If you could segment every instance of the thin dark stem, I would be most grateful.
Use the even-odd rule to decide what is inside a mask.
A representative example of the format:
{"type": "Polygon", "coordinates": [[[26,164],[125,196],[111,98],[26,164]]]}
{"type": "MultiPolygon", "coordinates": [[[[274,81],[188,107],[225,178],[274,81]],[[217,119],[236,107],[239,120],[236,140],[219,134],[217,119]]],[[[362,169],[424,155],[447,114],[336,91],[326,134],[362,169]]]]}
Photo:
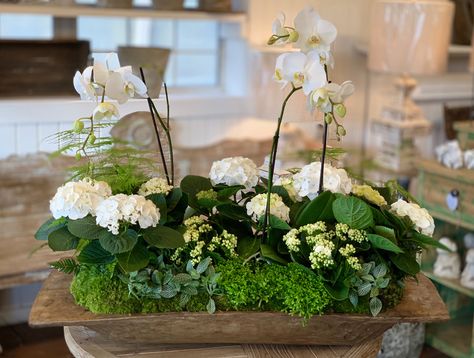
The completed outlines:
{"type": "Polygon", "coordinates": [[[273,184],[274,171],[276,162],[276,157],[281,126],[285,110],[287,103],[290,98],[294,93],[303,87],[293,87],[292,89],[283,102],[281,109],[280,115],[278,119],[277,128],[274,135],[272,144],[272,148],[270,153],[269,164],[268,178],[267,191],[267,198],[266,207],[263,224],[264,236],[264,241],[268,236],[268,225],[270,213],[270,202],[273,184]]]}
{"type": "Polygon", "coordinates": [[[320,176],[319,181],[319,185],[318,194],[320,194],[323,192],[324,178],[324,169],[326,154],[327,145],[328,125],[326,121],[324,120],[323,140],[323,144],[321,160],[320,176]]]}
{"type": "MultiPolygon", "coordinates": [[[[158,127],[153,109],[154,109],[154,105],[150,97],[148,95],[147,97],[147,101],[153,124],[159,148],[160,154],[164,169],[168,185],[171,185],[171,183],[165,158],[162,145],[161,140],[159,133],[158,127]]],[[[140,72],[142,80],[146,85],[143,69],[140,66],[140,72]]]]}
{"type": "MultiPolygon", "coordinates": [[[[328,129],[328,125],[325,118],[323,117],[324,122],[323,143],[321,162],[320,172],[320,176],[318,192],[319,194],[323,192],[324,182],[324,169],[326,156],[327,142],[328,129]]],[[[328,76],[328,72],[327,65],[325,65],[324,68],[327,82],[330,83],[328,76]]]]}
{"type": "Polygon", "coordinates": [[[174,161],[173,146],[172,146],[170,130],[171,130],[170,125],[170,107],[168,91],[167,87],[166,82],[163,82],[165,92],[166,102],[167,111],[166,114],[166,119],[167,131],[166,129],[167,138],[169,142],[169,151],[171,170],[171,182],[173,186],[174,184],[174,172],[175,174],[174,165],[174,161]]]}

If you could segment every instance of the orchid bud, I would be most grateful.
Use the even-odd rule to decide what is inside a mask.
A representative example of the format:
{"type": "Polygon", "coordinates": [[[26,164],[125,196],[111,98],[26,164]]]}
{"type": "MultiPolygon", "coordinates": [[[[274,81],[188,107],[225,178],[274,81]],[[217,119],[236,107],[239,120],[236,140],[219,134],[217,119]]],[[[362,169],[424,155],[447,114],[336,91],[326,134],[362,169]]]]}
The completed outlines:
{"type": "Polygon", "coordinates": [[[334,105],[334,110],[337,115],[342,118],[345,117],[346,113],[346,108],[344,104],[343,103],[339,103],[334,105]]]}
{"type": "Polygon", "coordinates": [[[331,124],[334,118],[332,113],[326,113],[324,117],[325,122],[329,125],[330,124],[331,124]]]}
{"type": "Polygon", "coordinates": [[[271,45],[275,44],[278,39],[275,35],[273,35],[268,39],[267,44],[267,45],[271,45]]]}
{"type": "Polygon", "coordinates": [[[81,156],[80,152],[76,152],[75,157],[76,160],[80,160],[82,156],[81,156]]]}
{"type": "Polygon", "coordinates": [[[347,132],[346,131],[344,127],[340,125],[337,128],[337,135],[340,136],[345,136],[347,132]]]}
{"type": "Polygon", "coordinates": [[[82,133],[81,132],[84,128],[84,123],[80,120],[76,120],[74,123],[74,124],[73,128],[74,132],[78,133],[82,133]]]}
{"type": "Polygon", "coordinates": [[[297,42],[299,37],[299,33],[296,31],[291,31],[289,34],[288,41],[291,42],[297,42]]]}
{"type": "Polygon", "coordinates": [[[96,140],[96,136],[92,133],[89,137],[88,141],[90,145],[91,144],[94,144],[96,140]]]}

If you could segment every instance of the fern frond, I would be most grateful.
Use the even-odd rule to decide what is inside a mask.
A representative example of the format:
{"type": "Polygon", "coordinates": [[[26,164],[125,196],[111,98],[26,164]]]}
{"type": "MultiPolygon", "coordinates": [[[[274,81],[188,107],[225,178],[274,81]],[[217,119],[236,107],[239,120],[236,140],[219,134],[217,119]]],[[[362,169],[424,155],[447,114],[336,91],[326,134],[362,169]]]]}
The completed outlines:
{"type": "Polygon", "coordinates": [[[74,274],[78,273],[80,266],[78,262],[71,258],[64,258],[57,261],[49,263],[50,267],[64,273],[69,274],[74,274]]]}

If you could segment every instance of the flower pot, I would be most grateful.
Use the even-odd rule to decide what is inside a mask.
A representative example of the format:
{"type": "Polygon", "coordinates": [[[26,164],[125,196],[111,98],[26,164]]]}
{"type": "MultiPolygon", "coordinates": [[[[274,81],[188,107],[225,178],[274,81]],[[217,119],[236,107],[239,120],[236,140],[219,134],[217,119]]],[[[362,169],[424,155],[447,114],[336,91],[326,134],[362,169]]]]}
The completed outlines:
{"type": "Polygon", "coordinates": [[[203,313],[176,312],[149,314],[116,315],[94,314],[75,304],[69,290],[72,277],[58,272],[53,272],[45,282],[33,305],[29,319],[29,324],[34,327],[67,326],[84,326],[112,339],[133,343],[168,343],[172,344],[191,343],[242,343],[275,344],[355,345],[380,336],[386,330],[399,322],[430,322],[448,320],[449,316],[444,304],[430,280],[422,275],[418,275],[418,283],[413,280],[407,280],[404,297],[398,306],[375,317],[356,314],[330,314],[312,317],[304,326],[301,318],[278,312],[217,312],[213,314],[203,313]]]}

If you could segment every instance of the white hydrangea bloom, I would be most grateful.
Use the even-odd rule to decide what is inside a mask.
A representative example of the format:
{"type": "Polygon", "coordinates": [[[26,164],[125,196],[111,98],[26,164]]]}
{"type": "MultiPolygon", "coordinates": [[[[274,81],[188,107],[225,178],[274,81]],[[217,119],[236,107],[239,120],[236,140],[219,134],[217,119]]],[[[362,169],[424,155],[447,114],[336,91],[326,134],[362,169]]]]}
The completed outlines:
{"type": "Polygon", "coordinates": [[[138,191],[138,194],[143,196],[147,196],[153,194],[162,194],[166,196],[173,188],[173,186],[169,185],[166,179],[162,178],[155,177],[142,184],[138,191]]]}
{"type": "Polygon", "coordinates": [[[143,229],[150,227],[154,227],[158,224],[160,217],[159,209],[155,206],[153,202],[140,195],[132,195],[128,196],[124,194],[118,194],[108,198],[100,203],[96,210],[96,221],[97,225],[106,228],[115,235],[119,234],[120,223],[123,221],[133,224],[137,224],[143,229]]]}
{"type": "Polygon", "coordinates": [[[94,215],[97,207],[105,198],[111,195],[111,188],[106,182],[98,181],[94,181],[86,177],[85,179],[74,182],[69,182],[59,188],[50,202],[50,210],[55,219],[66,217],[75,220],[83,218],[89,214],[94,215]]]}
{"type": "MultiPolygon", "coordinates": [[[[320,171],[321,167],[321,162],[314,162],[303,167],[300,172],[293,176],[293,185],[297,193],[301,197],[307,197],[312,200],[318,196],[320,171]]],[[[323,186],[324,190],[328,190],[334,193],[350,194],[352,188],[352,183],[345,170],[332,167],[331,165],[325,163],[324,172],[324,179],[323,186]]]]}
{"type": "Polygon", "coordinates": [[[255,187],[258,182],[258,176],[259,172],[255,163],[250,159],[242,157],[229,157],[213,163],[209,175],[211,181],[213,185],[219,184],[234,185],[242,185],[249,189],[255,187]]]}
{"type": "Polygon", "coordinates": [[[415,226],[417,231],[428,236],[432,236],[435,227],[433,218],[425,208],[422,208],[418,205],[414,203],[410,203],[400,199],[391,205],[391,211],[401,217],[408,216],[415,226]]]}
{"type": "MultiPolygon", "coordinates": [[[[267,194],[259,194],[254,197],[246,204],[247,214],[257,221],[259,218],[265,214],[266,205],[267,201],[267,194]]],[[[282,199],[278,194],[272,193],[270,199],[270,214],[275,216],[286,222],[290,221],[289,214],[290,210],[284,203],[282,199]]]]}

